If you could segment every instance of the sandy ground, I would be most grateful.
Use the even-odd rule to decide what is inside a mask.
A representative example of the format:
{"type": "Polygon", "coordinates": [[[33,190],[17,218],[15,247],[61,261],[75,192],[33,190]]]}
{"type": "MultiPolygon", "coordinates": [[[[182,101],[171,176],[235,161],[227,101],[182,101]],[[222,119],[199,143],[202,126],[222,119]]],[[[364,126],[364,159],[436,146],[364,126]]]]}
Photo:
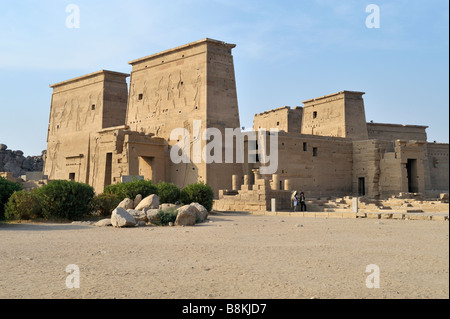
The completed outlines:
{"type": "Polygon", "coordinates": [[[0,224],[0,298],[100,298],[203,299],[207,298],[240,299],[309,299],[313,297],[324,299],[347,298],[449,298],[449,225],[447,221],[425,221],[354,219],[334,219],[299,217],[258,216],[231,214],[211,214],[208,222],[191,227],[156,227],[150,226],[120,229],[72,224],[0,224]],[[70,264],[78,265],[80,272],[80,288],[69,289],[66,285],[66,267],[70,264]],[[367,289],[366,278],[374,273],[365,272],[369,263],[379,266],[380,288],[367,289]]]}

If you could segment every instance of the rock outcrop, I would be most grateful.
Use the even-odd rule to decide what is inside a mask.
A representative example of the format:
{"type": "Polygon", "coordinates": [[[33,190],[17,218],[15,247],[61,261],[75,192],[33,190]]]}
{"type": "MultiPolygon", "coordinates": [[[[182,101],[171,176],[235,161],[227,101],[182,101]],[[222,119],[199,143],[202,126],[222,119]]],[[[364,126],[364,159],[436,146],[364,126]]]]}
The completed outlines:
{"type": "Polygon", "coordinates": [[[25,157],[23,152],[19,150],[13,151],[7,149],[7,145],[3,144],[0,144],[0,172],[12,172],[14,177],[18,178],[19,177],[26,174],[26,172],[37,171],[43,171],[44,161],[44,151],[41,156],[29,156],[25,157]]]}

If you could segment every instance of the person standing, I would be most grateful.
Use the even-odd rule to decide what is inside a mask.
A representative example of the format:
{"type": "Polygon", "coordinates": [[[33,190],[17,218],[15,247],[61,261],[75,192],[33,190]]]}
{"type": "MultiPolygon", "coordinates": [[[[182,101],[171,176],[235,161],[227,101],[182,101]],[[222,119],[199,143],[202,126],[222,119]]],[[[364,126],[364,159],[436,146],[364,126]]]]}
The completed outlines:
{"type": "Polygon", "coordinates": [[[306,210],[306,201],[305,196],[303,192],[301,192],[299,198],[300,206],[300,210],[303,211],[303,207],[305,212],[306,210]]]}
{"type": "Polygon", "coordinates": [[[296,194],[293,199],[294,212],[298,211],[297,210],[297,209],[299,202],[299,198],[297,194],[296,194]]]}

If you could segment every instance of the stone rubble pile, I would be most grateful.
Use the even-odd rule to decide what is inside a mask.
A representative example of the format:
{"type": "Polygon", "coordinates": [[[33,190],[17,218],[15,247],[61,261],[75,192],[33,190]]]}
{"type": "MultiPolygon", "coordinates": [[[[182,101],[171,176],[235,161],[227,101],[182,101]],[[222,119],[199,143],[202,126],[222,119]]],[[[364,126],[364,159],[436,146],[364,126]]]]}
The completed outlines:
{"type": "Polygon", "coordinates": [[[112,213],[111,218],[103,219],[94,224],[98,226],[131,227],[142,226],[149,224],[157,224],[159,220],[158,212],[176,208],[177,212],[177,217],[175,222],[175,226],[188,226],[195,225],[196,222],[204,222],[208,216],[208,212],[205,207],[198,203],[193,203],[179,207],[179,205],[163,203],[165,204],[160,204],[158,196],[154,194],[144,198],[140,195],[137,195],[135,199],[125,198],[112,213]]]}

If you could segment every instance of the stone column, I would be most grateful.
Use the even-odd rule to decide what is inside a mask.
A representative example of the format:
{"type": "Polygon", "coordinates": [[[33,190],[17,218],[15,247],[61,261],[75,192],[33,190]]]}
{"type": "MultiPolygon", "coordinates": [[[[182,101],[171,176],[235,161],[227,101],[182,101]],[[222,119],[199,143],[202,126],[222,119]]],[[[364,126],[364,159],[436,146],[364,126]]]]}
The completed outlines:
{"type": "Polygon", "coordinates": [[[233,176],[232,174],[232,190],[234,191],[238,191],[239,189],[239,176],[234,174],[233,176]]]}
{"type": "Polygon", "coordinates": [[[277,174],[273,174],[272,177],[273,186],[272,184],[272,190],[280,190],[279,179],[279,175],[277,174]]]}
{"type": "Polygon", "coordinates": [[[291,181],[289,179],[285,179],[284,182],[284,190],[292,191],[291,190],[291,181]]]}
{"type": "Polygon", "coordinates": [[[261,178],[260,176],[259,169],[252,169],[252,171],[254,175],[254,178],[255,184],[257,180],[261,178]]]}

